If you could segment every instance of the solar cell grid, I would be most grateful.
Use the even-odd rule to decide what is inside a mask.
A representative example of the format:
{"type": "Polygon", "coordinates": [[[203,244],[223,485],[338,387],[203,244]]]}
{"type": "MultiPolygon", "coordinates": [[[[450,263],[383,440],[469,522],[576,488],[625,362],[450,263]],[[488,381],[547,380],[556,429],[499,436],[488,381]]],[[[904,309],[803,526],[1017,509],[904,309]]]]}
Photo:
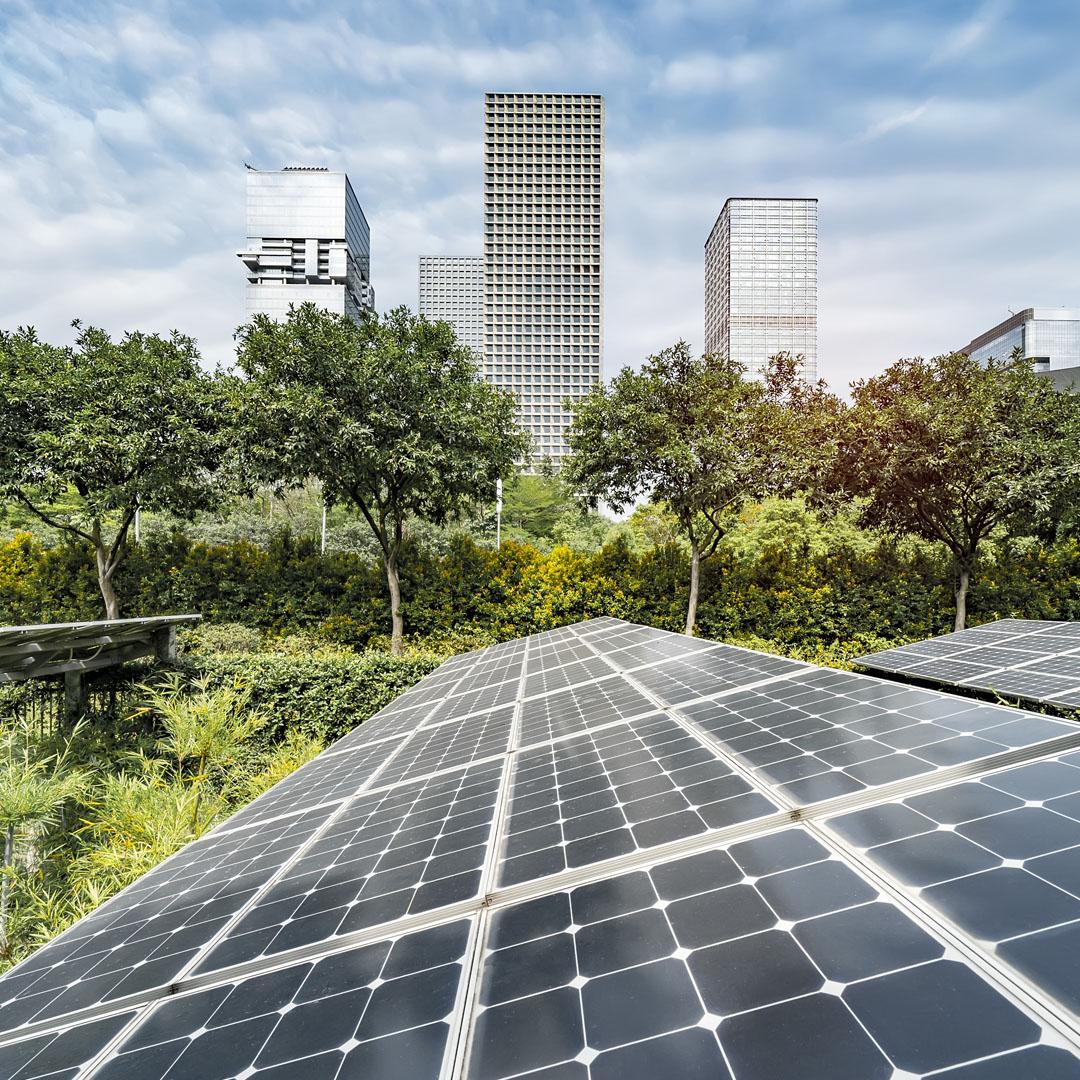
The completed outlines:
{"type": "Polygon", "coordinates": [[[207,955],[196,969],[202,973],[328,940],[476,897],[488,850],[503,767],[501,761],[359,797],[302,855],[207,955]]]}
{"type": "Polygon", "coordinates": [[[604,660],[594,655],[584,659],[576,660],[557,666],[551,666],[543,670],[527,676],[525,682],[524,697],[529,698],[577,684],[593,682],[610,674],[613,670],[604,660]]]}
{"type": "Polygon", "coordinates": [[[498,911],[491,917],[470,1047],[469,1080],[496,1080],[525,1075],[573,1080],[680,1077],[750,1080],[886,1080],[899,1074],[916,1077],[997,1055],[1015,1077],[1040,1075],[1043,1064],[1069,1067],[1072,1055],[1041,1044],[1040,1026],[971,968],[947,955],[944,945],[804,830],[796,828],[562,891],[498,911]]]}
{"type": "Polygon", "coordinates": [[[668,716],[657,714],[520,753],[516,761],[500,880],[504,887],[715,829],[728,827],[777,811],[777,807],[668,716]]]}
{"type": "Polygon", "coordinates": [[[451,721],[440,726],[423,728],[410,737],[401,750],[379,775],[378,784],[383,786],[458,767],[486,757],[505,754],[508,747],[515,707],[511,705],[458,722],[451,721]]]}
{"type": "Polygon", "coordinates": [[[268,791],[230,817],[221,827],[222,834],[238,828],[247,828],[285,814],[291,814],[341,801],[357,793],[399,749],[406,740],[401,738],[341,750],[329,755],[321,755],[285,778],[268,791]]]}
{"type": "Polygon", "coordinates": [[[212,835],[181,850],[33,955],[0,980],[0,1032],[120,998],[172,981],[309,839],[327,818],[325,811],[315,811],[253,829],[212,835]]]}
{"type": "Polygon", "coordinates": [[[711,695],[762,680],[803,670],[812,670],[808,665],[778,657],[750,653],[720,646],[687,660],[674,660],[634,670],[631,676],[643,685],[665,705],[673,705],[711,695]]]}
{"type": "Polygon", "coordinates": [[[520,745],[526,746],[576,733],[612,722],[646,714],[655,711],[655,704],[619,675],[612,674],[607,678],[526,701],[522,704],[520,745]]]}
{"type": "Polygon", "coordinates": [[[1080,623],[1002,620],[995,623],[862,657],[857,662],[870,672],[885,672],[945,686],[953,686],[1073,708],[1080,708],[1080,623]]]}
{"type": "Polygon", "coordinates": [[[130,1012],[61,1030],[47,1033],[29,1038],[24,1041],[0,1047],[0,1075],[9,1080],[67,1080],[78,1075],[81,1069],[103,1052],[111,1041],[136,1014],[130,1012]]]}
{"type": "Polygon", "coordinates": [[[1080,943],[1080,754],[1068,753],[829,820],[830,828],[1000,959],[1011,964],[1058,1001],[1080,1015],[1080,969],[1075,962],[1080,943]]]}
{"type": "Polygon", "coordinates": [[[145,1080],[154,1077],[230,1080],[235,1077],[263,1077],[267,1080],[344,1080],[362,1077],[383,1080],[437,1080],[451,1032],[449,1021],[459,994],[470,927],[469,920],[456,922],[369,945],[167,1000],[147,1015],[92,1075],[103,1080],[145,1080]]]}
{"type": "Polygon", "coordinates": [[[425,723],[425,727],[447,720],[461,718],[474,713],[486,711],[516,701],[520,680],[516,679],[501,682],[465,693],[446,698],[438,704],[425,723]]]}
{"type": "MultiPolygon", "coordinates": [[[[522,1077],[532,1080],[725,1080],[898,1080],[898,1076],[958,1080],[1080,1080],[1080,1055],[1071,1046],[1080,997],[1071,959],[1080,945],[1080,752],[1059,749],[1078,730],[1063,721],[602,618],[454,658],[301,770],[0,979],[0,1075],[27,1080],[320,1080],[522,1077]],[[1043,1029],[1015,999],[1012,971],[1043,995],[1043,1029]],[[975,943],[1003,982],[993,984],[962,959],[975,943]],[[807,825],[787,825],[792,807],[839,800],[806,812],[807,825]]],[[[1080,666],[1080,626],[1014,620],[949,636],[897,662],[972,667],[971,654],[1013,657],[1010,675],[1069,678],[1080,666]]]]}
{"type": "Polygon", "coordinates": [[[882,683],[849,673],[822,671],[732,693],[718,700],[683,706],[680,711],[725,749],[738,755],[764,782],[776,786],[796,804],[806,804],[850,794],[1071,734],[1074,729],[1061,721],[927,691],[882,683]]]}

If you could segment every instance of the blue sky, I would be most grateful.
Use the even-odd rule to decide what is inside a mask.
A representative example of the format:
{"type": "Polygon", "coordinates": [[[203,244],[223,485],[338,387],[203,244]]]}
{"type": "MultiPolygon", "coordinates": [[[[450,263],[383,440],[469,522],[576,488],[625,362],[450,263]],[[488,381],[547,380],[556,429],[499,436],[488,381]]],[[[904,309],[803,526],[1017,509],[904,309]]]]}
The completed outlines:
{"type": "Polygon", "coordinates": [[[1080,5],[1074,0],[768,0],[717,0],[335,3],[53,3],[0,0],[0,226],[8,253],[0,289],[0,327],[31,323],[52,340],[68,340],[74,316],[110,328],[182,329],[197,336],[209,361],[227,361],[242,306],[243,165],[322,164],[347,170],[372,226],[373,276],[379,307],[415,303],[418,254],[480,252],[482,94],[494,88],[602,92],[607,98],[606,371],[610,373],[681,337],[702,347],[703,242],[726,196],[734,194],[815,194],[820,200],[820,371],[838,388],[900,356],[945,352],[1023,306],[1080,306],[1080,5]]]}

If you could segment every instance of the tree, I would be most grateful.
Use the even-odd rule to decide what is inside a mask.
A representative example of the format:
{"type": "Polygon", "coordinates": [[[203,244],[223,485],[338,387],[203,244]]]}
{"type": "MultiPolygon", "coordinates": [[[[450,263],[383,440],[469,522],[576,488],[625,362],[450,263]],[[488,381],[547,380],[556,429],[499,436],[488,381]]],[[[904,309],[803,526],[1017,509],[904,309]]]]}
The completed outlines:
{"type": "Polygon", "coordinates": [[[993,534],[1031,527],[1040,515],[1051,512],[1062,491],[1075,484],[1080,466],[1080,448],[1076,436],[1077,397],[1059,393],[1022,358],[989,362],[985,367],[961,353],[901,360],[878,376],[853,383],[853,403],[843,422],[833,486],[860,499],[862,523],[943,543],[951,553],[955,570],[955,630],[966,626],[968,592],[981,544],[993,534]]]}
{"type": "Polygon", "coordinates": [[[741,364],[716,356],[693,357],[686,343],[682,342],[650,358],[639,372],[625,367],[608,388],[601,384],[577,405],[567,438],[572,454],[563,469],[563,479],[595,501],[602,499],[618,512],[643,495],[668,506],[690,546],[691,564],[685,633],[692,636],[696,621],[701,563],[713,555],[744,502],[788,485],[791,474],[787,454],[789,426],[778,422],[785,415],[783,393],[794,394],[788,385],[796,377],[794,364],[786,377],[777,372],[774,387],[746,379],[741,364]]]}
{"type": "Polygon", "coordinates": [[[225,449],[226,402],[221,379],[202,370],[194,340],[175,332],[164,339],[156,334],[128,333],[115,342],[103,331],[78,325],[75,347],[56,347],[40,341],[33,328],[0,334],[0,495],[19,504],[49,526],[92,545],[106,618],[119,618],[120,606],[114,575],[128,553],[128,536],[137,510],[166,511],[185,517],[214,504],[218,496],[216,474],[225,449]]]}
{"type": "Polygon", "coordinates": [[[379,544],[390,596],[393,653],[402,653],[404,632],[399,571],[407,521],[413,517],[439,525],[494,497],[496,479],[509,477],[517,461],[531,451],[531,438],[514,427],[514,399],[484,382],[468,349],[457,341],[449,324],[414,317],[403,307],[359,324],[304,303],[280,323],[261,315],[237,332],[239,366],[249,378],[238,423],[249,477],[292,487],[317,477],[329,504],[346,503],[357,508],[379,544]]]}

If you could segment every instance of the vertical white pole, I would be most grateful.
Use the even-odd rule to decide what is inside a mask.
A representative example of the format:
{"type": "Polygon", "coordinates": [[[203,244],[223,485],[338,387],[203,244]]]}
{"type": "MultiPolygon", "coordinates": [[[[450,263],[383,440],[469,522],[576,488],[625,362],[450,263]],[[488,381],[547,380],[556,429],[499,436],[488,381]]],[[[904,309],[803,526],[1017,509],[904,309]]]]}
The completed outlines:
{"type": "Polygon", "coordinates": [[[326,548],[327,520],[327,514],[325,502],[322,507],[321,530],[321,554],[325,554],[326,548]]]}
{"type": "Polygon", "coordinates": [[[503,502],[502,497],[502,481],[499,477],[496,482],[496,522],[497,534],[496,539],[497,545],[497,549],[501,548],[501,515],[503,502]]]}
{"type": "Polygon", "coordinates": [[[134,536],[136,545],[140,542],[141,530],[141,511],[137,506],[134,519],[134,536]]]}

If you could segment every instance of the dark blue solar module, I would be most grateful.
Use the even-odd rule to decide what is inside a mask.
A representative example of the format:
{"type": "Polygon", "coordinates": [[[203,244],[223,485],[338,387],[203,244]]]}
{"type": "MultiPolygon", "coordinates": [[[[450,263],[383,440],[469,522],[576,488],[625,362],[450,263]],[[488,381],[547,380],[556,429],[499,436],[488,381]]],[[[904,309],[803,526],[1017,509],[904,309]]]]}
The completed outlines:
{"type": "MultiPolygon", "coordinates": [[[[0,977],[0,1079],[23,1080],[742,1080],[1080,1080],[1080,729],[1067,721],[603,618],[456,656],[315,759],[0,977]]],[[[1037,668],[1043,677],[1071,678],[1073,640],[1063,628],[1009,621],[954,644],[932,643],[923,660],[981,666],[1004,657],[1021,680],[1049,643],[1061,654],[1037,668]]]]}

